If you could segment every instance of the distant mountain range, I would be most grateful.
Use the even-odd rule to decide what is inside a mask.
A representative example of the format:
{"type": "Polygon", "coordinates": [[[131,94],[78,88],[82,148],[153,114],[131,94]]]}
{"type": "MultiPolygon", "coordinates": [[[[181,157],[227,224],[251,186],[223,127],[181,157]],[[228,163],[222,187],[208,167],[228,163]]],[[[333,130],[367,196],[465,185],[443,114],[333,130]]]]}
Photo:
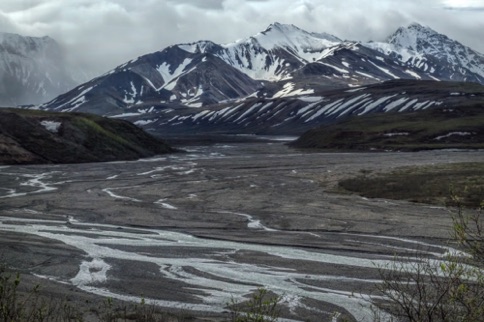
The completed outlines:
{"type": "Polygon", "coordinates": [[[88,80],[89,76],[79,69],[69,65],[61,48],[55,40],[49,37],[26,37],[15,34],[5,33],[0,33],[0,106],[14,106],[26,104],[40,104],[74,88],[75,86],[88,80]]]}
{"type": "MultiPolygon", "coordinates": [[[[127,119],[157,134],[217,132],[238,133],[285,133],[289,131],[298,133],[337,117],[391,110],[410,110],[445,105],[442,96],[421,100],[401,91],[380,96],[368,93],[361,88],[394,80],[433,81],[455,81],[484,83],[484,55],[477,52],[427,27],[415,24],[400,28],[384,42],[370,42],[344,41],[330,34],[306,32],[295,26],[273,23],[265,30],[252,37],[229,44],[221,45],[206,41],[171,46],[163,50],[136,58],[38,107],[44,109],[59,111],[80,111],[127,119]]],[[[392,82],[397,87],[400,82],[392,82]]]]}

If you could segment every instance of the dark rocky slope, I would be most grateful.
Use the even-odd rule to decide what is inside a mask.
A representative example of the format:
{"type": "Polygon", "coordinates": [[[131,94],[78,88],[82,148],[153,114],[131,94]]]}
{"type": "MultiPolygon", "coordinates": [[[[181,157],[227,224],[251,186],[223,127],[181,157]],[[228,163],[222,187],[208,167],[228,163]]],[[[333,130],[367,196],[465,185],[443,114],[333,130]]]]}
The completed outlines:
{"type": "Polygon", "coordinates": [[[231,102],[199,108],[174,109],[153,115],[125,117],[149,132],[165,138],[175,135],[232,134],[293,135],[299,136],[310,129],[339,122],[350,117],[391,113],[398,113],[435,109],[445,109],[476,104],[484,104],[484,86],[475,83],[404,80],[395,80],[351,89],[323,90],[302,96],[274,98],[250,98],[235,104],[231,102]]]}
{"type": "Polygon", "coordinates": [[[311,148],[337,150],[359,150],[363,151],[372,150],[380,151],[384,150],[413,151],[435,149],[484,149],[484,103],[463,104],[452,107],[402,113],[391,113],[368,116],[354,117],[338,123],[311,130],[305,133],[297,140],[291,143],[292,146],[300,148],[311,148]]]}
{"type": "Polygon", "coordinates": [[[97,162],[104,161],[131,160],[174,151],[167,144],[126,121],[113,119],[109,119],[94,115],[75,113],[60,113],[15,109],[0,109],[0,164],[70,163],[97,162]]]}

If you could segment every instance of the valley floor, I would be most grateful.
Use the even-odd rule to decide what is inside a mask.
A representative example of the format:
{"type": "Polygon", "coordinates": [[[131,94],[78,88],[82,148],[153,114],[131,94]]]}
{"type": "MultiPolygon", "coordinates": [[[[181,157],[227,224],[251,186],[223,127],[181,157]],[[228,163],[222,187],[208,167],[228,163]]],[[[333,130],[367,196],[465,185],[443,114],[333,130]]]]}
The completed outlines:
{"type": "Polygon", "coordinates": [[[308,153],[289,148],[280,142],[226,143],[203,146],[185,146],[186,152],[137,161],[85,164],[0,167],[0,253],[11,266],[31,276],[26,279],[46,285],[53,294],[62,294],[79,303],[96,302],[97,296],[139,302],[142,298],[175,312],[183,312],[210,319],[223,317],[232,298],[240,301],[261,286],[281,295],[284,317],[294,320],[329,321],[336,311],[352,316],[359,321],[371,321],[370,295],[379,278],[378,267],[384,267],[397,256],[413,256],[416,252],[438,258],[450,249],[447,243],[451,222],[449,211],[442,207],[332,193],[338,180],[354,176],[366,171],[383,171],[406,165],[425,165],[454,162],[484,162],[484,153],[442,151],[407,153],[308,153]]]}

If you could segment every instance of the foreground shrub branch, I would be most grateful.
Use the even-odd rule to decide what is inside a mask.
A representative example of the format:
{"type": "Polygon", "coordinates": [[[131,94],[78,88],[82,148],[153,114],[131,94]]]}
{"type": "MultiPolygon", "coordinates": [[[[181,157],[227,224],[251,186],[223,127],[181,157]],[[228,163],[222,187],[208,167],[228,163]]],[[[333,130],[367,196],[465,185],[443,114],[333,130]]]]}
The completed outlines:
{"type": "Polygon", "coordinates": [[[444,261],[429,259],[419,255],[416,262],[408,263],[397,261],[393,262],[389,267],[384,267],[379,271],[383,281],[377,288],[384,296],[383,306],[391,312],[394,316],[403,321],[418,322],[473,322],[484,321],[484,239],[481,207],[474,213],[468,214],[459,206],[453,219],[453,237],[462,246],[465,253],[457,254],[448,254],[444,261]]]}

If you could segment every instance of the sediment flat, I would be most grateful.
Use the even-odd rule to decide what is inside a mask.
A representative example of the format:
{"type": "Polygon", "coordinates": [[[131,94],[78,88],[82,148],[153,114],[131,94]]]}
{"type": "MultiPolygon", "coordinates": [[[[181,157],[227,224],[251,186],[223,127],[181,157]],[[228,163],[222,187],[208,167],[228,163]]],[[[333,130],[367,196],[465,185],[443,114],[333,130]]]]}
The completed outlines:
{"type": "Polygon", "coordinates": [[[45,284],[51,293],[94,302],[101,297],[137,302],[143,298],[170,311],[187,312],[202,318],[223,319],[230,299],[243,300],[259,287],[264,287],[282,296],[283,315],[292,320],[329,320],[336,311],[363,321],[371,319],[370,296],[379,278],[378,267],[384,267],[397,256],[413,257],[417,252],[437,259],[449,250],[450,210],[443,207],[339,194],[333,192],[338,180],[355,176],[365,171],[391,171],[394,167],[459,162],[484,162],[484,153],[476,151],[434,151],[407,153],[309,153],[287,147],[282,142],[225,143],[202,146],[184,146],[185,152],[136,161],[62,165],[0,166],[0,252],[9,264],[28,276],[29,281],[45,284]]]}

